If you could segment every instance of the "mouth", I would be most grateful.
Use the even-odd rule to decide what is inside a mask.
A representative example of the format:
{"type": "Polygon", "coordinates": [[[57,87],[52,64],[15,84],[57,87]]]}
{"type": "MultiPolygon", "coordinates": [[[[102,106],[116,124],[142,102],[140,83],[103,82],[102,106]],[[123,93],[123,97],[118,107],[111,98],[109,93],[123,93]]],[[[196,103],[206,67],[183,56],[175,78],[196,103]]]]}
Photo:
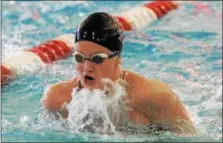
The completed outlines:
{"type": "Polygon", "coordinates": [[[86,75],[84,76],[85,80],[90,80],[91,81],[96,79],[92,77],[93,76],[86,75]]]}
{"type": "Polygon", "coordinates": [[[89,75],[84,75],[84,81],[85,85],[91,87],[95,85],[96,81],[94,77],[89,75]]]}

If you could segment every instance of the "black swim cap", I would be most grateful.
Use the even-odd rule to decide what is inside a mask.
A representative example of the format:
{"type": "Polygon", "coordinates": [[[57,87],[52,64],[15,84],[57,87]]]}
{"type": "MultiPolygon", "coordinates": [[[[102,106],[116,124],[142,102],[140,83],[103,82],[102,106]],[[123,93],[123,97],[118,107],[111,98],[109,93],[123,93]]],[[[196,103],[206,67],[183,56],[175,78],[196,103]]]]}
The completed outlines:
{"type": "Polygon", "coordinates": [[[75,43],[79,41],[90,41],[105,47],[111,51],[114,52],[122,52],[122,44],[124,37],[123,32],[117,20],[111,15],[107,13],[101,12],[95,12],[97,13],[93,13],[86,17],[79,25],[76,32],[75,37],[75,43]]]}

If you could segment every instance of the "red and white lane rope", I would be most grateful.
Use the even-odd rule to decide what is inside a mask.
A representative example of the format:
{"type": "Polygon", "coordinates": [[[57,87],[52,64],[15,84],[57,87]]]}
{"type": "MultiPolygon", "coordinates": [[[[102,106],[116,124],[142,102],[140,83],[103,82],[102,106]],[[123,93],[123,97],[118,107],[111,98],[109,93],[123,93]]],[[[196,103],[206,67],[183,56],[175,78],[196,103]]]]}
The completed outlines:
{"type": "Polygon", "coordinates": [[[29,68],[33,70],[35,70],[32,68],[42,68],[48,64],[50,64],[57,60],[62,59],[67,57],[72,54],[73,48],[74,38],[73,34],[65,34],[67,35],[60,36],[54,39],[47,41],[44,43],[32,48],[28,50],[18,52],[11,56],[6,58],[2,59],[1,72],[1,85],[2,85],[8,82],[10,78],[21,73],[29,68]]]}
{"type": "MultiPolygon", "coordinates": [[[[53,62],[71,55],[73,50],[74,44],[74,34],[66,34],[51,40],[32,48],[28,50],[22,51],[12,56],[6,58],[2,60],[1,71],[1,85],[2,85],[8,82],[10,77],[19,74],[24,67],[42,67],[53,62]]],[[[130,31],[147,27],[149,24],[165,15],[170,11],[176,9],[181,2],[179,1],[153,1],[155,2],[150,2],[138,7],[133,8],[128,11],[122,13],[118,15],[114,15],[119,22],[124,32],[125,31],[130,31]]]]}
{"type": "Polygon", "coordinates": [[[181,1],[157,1],[153,2],[147,3],[138,7],[133,8],[123,13],[114,16],[118,19],[119,23],[120,21],[121,26],[124,31],[130,31],[138,29],[142,29],[146,27],[154,21],[162,17],[168,13],[169,12],[177,8],[178,8],[178,6],[184,2],[181,1]]]}

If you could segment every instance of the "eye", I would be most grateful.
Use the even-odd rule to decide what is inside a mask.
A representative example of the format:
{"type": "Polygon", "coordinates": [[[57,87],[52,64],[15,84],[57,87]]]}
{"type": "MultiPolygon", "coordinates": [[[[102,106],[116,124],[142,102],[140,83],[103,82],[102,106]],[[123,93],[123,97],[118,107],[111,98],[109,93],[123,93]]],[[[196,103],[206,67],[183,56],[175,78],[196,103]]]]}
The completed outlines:
{"type": "Polygon", "coordinates": [[[75,60],[80,63],[84,61],[83,57],[81,55],[77,54],[75,54],[75,60]]]}
{"type": "Polygon", "coordinates": [[[92,57],[92,61],[97,64],[103,63],[102,62],[106,59],[98,55],[96,55],[92,57]]]}

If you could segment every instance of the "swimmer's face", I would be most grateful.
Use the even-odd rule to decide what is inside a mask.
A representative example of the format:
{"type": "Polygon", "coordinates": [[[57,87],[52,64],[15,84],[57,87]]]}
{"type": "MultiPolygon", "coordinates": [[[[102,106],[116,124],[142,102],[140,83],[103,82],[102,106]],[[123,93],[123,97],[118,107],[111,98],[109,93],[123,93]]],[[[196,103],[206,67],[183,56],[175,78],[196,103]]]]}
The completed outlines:
{"type": "MultiPolygon", "coordinates": [[[[102,63],[98,64],[90,61],[89,60],[85,60],[82,62],[75,62],[76,66],[76,71],[79,73],[81,81],[82,86],[89,89],[103,89],[101,82],[102,78],[107,78],[114,79],[114,74],[120,64],[120,60],[118,56],[115,56],[115,57],[107,59],[105,59],[102,63]]],[[[108,55],[108,56],[113,54],[113,52],[102,46],[88,41],[78,41],[76,45],[76,53],[80,53],[82,55],[86,58],[90,58],[94,55],[99,53],[103,53],[108,55]]]]}

